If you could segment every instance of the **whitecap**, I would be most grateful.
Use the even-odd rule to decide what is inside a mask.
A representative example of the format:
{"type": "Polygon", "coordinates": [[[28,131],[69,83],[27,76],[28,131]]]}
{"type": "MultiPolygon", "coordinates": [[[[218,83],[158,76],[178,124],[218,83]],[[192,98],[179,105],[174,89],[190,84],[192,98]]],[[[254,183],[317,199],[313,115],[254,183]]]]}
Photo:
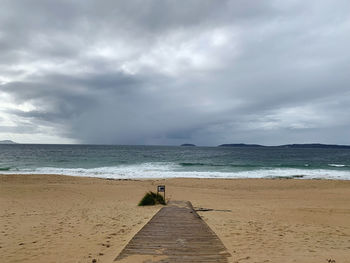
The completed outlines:
{"type": "Polygon", "coordinates": [[[335,167],[345,167],[348,165],[340,164],[328,164],[328,166],[335,167]]]}
{"type": "Polygon", "coordinates": [[[267,168],[242,171],[196,171],[182,170],[184,168],[175,163],[170,163],[154,162],[152,163],[148,163],[128,165],[122,165],[105,167],[87,168],[68,168],[42,167],[30,169],[21,169],[17,171],[1,171],[2,173],[11,174],[19,173],[24,174],[58,174],[76,176],[92,177],[118,179],[145,179],[168,178],[287,178],[310,179],[331,179],[350,180],[350,170],[316,169],[277,168],[267,168]]]}

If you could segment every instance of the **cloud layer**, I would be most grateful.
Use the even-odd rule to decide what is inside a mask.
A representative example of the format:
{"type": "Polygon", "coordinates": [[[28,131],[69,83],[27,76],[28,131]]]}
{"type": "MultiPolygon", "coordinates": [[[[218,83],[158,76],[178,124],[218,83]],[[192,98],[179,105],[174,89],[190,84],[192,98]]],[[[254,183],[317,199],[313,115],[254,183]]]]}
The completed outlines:
{"type": "Polygon", "coordinates": [[[12,139],[24,142],[127,144],[177,144],[191,142],[201,145],[216,145],[221,143],[240,142],[270,144],[314,142],[349,144],[350,80],[350,14],[350,1],[257,1],[212,1],[194,0],[183,2],[162,0],[106,1],[9,1],[2,1],[0,12],[0,128],[0,139],[12,139]]]}

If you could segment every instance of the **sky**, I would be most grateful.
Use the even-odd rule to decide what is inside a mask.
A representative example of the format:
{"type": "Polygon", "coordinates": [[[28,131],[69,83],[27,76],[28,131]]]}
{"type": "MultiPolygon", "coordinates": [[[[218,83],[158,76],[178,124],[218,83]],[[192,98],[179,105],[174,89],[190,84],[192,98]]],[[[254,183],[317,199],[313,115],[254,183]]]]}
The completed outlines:
{"type": "Polygon", "coordinates": [[[285,0],[281,1],[213,0],[134,0],[128,1],[54,0],[0,0],[0,140],[8,139],[23,143],[59,143],[177,145],[184,143],[212,146],[224,143],[257,143],[267,145],[316,142],[338,144],[350,144],[350,0],[285,0]]]}

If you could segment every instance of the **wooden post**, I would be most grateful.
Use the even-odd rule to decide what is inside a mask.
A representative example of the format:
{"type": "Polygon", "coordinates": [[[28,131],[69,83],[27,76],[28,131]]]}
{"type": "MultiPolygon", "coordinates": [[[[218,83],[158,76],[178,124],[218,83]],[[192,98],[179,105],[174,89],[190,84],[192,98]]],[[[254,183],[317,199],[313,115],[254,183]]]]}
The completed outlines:
{"type": "Polygon", "coordinates": [[[164,194],[163,193],[164,201],[166,203],[165,199],[165,185],[158,185],[157,188],[157,195],[161,192],[163,192],[164,194]]]}

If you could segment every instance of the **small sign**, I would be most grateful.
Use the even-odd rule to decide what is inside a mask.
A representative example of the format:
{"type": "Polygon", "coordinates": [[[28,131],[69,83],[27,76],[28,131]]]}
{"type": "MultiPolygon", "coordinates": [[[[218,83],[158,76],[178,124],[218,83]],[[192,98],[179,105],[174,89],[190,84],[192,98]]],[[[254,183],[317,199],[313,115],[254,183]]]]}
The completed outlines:
{"type": "Polygon", "coordinates": [[[165,192],[165,185],[159,185],[157,189],[159,189],[156,191],[161,192],[165,192]]]}

